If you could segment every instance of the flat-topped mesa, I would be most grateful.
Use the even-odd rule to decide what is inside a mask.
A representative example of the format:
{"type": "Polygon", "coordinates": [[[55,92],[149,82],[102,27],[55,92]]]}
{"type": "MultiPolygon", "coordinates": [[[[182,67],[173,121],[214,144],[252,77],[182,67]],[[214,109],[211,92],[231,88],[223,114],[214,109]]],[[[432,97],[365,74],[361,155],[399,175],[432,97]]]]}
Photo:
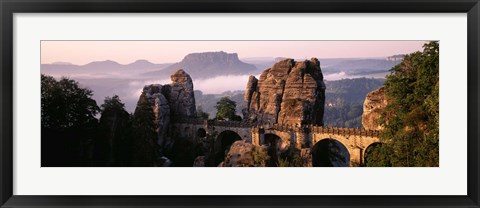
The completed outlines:
{"type": "Polygon", "coordinates": [[[186,55],[182,61],[183,62],[199,62],[197,61],[204,62],[211,62],[209,63],[222,62],[229,63],[240,62],[239,58],[237,53],[227,53],[223,51],[219,51],[221,52],[213,52],[193,53],[186,55]]]}
{"type": "Polygon", "coordinates": [[[261,74],[258,80],[255,77],[251,76],[247,85],[244,98],[247,104],[245,112],[244,118],[254,123],[266,124],[295,125],[299,126],[304,124],[323,125],[323,119],[325,96],[325,85],[323,81],[323,76],[318,59],[314,58],[296,63],[293,59],[286,59],[278,62],[261,74]]]}
{"type": "Polygon", "coordinates": [[[218,52],[214,52],[192,53],[187,55],[179,62],[171,65],[159,71],[149,72],[145,73],[146,75],[153,76],[164,76],[166,71],[168,73],[173,73],[179,69],[183,69],[189,72],[190,76],[194,79],[202,79],[209,78],[213,74],[218,76],[225,75],[243,75],[243,74],[256,71],[257,69],[255,65],[246,63],[241,61],[237,53],[228,53],[222,51],[218,52]]]}

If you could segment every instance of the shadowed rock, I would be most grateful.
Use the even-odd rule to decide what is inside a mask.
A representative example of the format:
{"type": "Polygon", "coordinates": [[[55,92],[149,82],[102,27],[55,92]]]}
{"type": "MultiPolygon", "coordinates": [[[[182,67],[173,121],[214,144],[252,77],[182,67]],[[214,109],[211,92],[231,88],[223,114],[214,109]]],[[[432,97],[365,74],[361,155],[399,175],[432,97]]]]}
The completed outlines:
{"type": "Polygon", "coordinates": [[[168,129],[170,122],[170,107],[169,102],[162,92],[164,88],[168,88],[167,86],[158,84],[154,84],[152,85],[148,85],[143,88],[143,93],[144,91],[146,97],[150,103],[153,107],[154,114],[155,118],[155,124],[157,135],[157,142],[160,146],[164,146],[165,144],[170,143],[169,139],[167,137],[168,129]]]}
{"type": "Polygon", "coordinates": [[[161,147],[171,146],[172,142],[168,135],[169,127],[171,120],[193,117],[195,116],[196,112],[193,84],[192,80],[186,72],[181,69],[171,75],[172,84],[163,85],[157,84],[148,85],[143,88],[143,91],[151,104],[155,115],[155,122],[156,130],[158,135],[157,142],[161,147]]]}

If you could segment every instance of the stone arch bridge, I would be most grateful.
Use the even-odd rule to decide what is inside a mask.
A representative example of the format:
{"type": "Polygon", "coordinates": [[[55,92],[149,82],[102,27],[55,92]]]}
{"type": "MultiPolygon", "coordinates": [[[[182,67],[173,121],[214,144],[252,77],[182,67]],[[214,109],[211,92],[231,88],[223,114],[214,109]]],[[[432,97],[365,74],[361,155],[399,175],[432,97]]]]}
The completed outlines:
{"type": "Polygon", "coordinates": [[[379,135],[381,131],[373,130],[369,130],[357,128],[327,128],[319,126],[308,125],[300,127],[296,126],[264,125],[255,126],[237,121],[219,121],[191,119],[185,119],[180,121],[174,121],[172,126],[180,136],[198,139],[204,138],[207,136],[214,136],[216,140],[223,134],[229,133],[234,134],[237,140],[242,140],[255,145],[262,145],[271,142],[272,138],[278,140],[278,149],[285,150],[292,145],[299,149],[307,150],[308,154],[312,154],[312,150],[322,141],[329,140],[337,141],[345,147],[348,152],[349,157],[348,166],[363,166],[365,162],[365,151],[372,145],[380,143],[379,135]]]}

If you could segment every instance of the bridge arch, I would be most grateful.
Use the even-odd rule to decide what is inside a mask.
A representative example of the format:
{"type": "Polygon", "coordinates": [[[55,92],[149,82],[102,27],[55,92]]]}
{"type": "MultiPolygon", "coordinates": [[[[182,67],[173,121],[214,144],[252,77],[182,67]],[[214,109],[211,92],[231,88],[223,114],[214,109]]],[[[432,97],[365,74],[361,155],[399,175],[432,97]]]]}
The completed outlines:
{"type": "Polygon", "coordinates": [[[365,149],[363,155],[363,165],[365,166],[369,166],[368,162],[368,158],[371,157],[375,157],[378,152],[374,151],[383,145],[383,143],[379,142],[373,142],[366,148],[365,149]]]}
{"type": "Polygon", "coordinates": [[[273,133],[266,133],[265,135],[264,144],[269,145],[276,145],[281,141],[281,137],[273,133]]]}
{"type": "Polygon", "coordinates": [[[206,130],[203,128],[198,128],[196,134],[197,137],[202,138],[206,137],[207,135],[206,130]]]}
{"type": "Polygon", "coordinates": [[[348,149],[344,144],[337,140],[332,138],[325,138],[320,140],[313,146],[312,151],[312,166],[317,167],[350,167],[350,153],[348,149]]]}
{"type": "Polygon", "coordinates": [[[225,130],[220,133],[217,137],[215,141],[215,149],[214,147],[215,153],[215,161],[216,165],[220,164],[224,159],[230,147],[234,142],[242,139],[240,135],[237,133],[231,130],[225,130]]]}

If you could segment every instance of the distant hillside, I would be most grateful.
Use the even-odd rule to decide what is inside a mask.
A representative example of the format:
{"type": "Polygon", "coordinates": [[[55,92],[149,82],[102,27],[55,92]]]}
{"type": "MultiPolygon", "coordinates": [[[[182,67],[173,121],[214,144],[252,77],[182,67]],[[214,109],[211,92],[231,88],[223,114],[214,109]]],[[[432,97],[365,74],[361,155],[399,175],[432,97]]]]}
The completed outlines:
{"type": "MultiPolygon", "coordinates": [[[[375,74],[383,73],[387,73],[392,67],[400,63],[401,59],[387,58],[319,58],[321,68],[324,75],[334,74],[342,72],[345,73],[345,77],[352,77],[367,76],[375,74]]],[[[259,74],[264,70],[272,66],[275,62],[285,58],[279,57],[276,58],[272,57],[262,57],[258,58],[245,58],[241,60],[248,63],[253,64],[258,68],[257,73],[251,73],[254,74],[259,74]]],[[[299,61],[305,58],[295,58],[295,60],[299,61]]]]}
{"type": "Polygon", "coordinates": [[[320,58],[322,70],[325,74],[333,73],[342,72],[342,71],[350,75],[365,75],[383,72],[387,72],[394,66],[400,63],[401,60],[397,60],[375,59],[354,59],[341,61],[337,62],[333,62],[325,66],[322,66],[322,61],[320,58]]]}
{"type": "Polygon", "coordinates": [[[325,93],[326,95],[326,103],[330,101],[333,102],[338,99],[341,99],[347,102],[358,103],[364,104],[363,103],[367,94],[383,85],[385,79],[358,78],[354,79],[345,79],[333,81],[325,81],[326,89],[325,93]]]}
{"type": "MultiPolygon", "coordinates": [[[[41,64],[41,71],[42,73],[54,76],[63,76],[74,77],[81,76],[85,78],[90,77],[118,78],[119,77],[162,80],[170,78],[170,74],[181,68],[191,75],[192,79],[202,79],[228,75],[258,75],[264,70],[272,66],[275,61],[283,57],[273,57],[243,58],[241,61],[236,53],[227,53],[222,51],[220,52],[214,52],[192,53],[187,55],[179,62],[174,64],[170,63],[156,64],[146,60],[138,60],[129,64],[121,64],[111,60],[100,61],[96,61],[83,65],[77,65],[66,62],[57,62],[50,64],[41,64]]],[[[319,59],[323,74],[327,76],[326,80],[334,80],[344,78],[352,78],[364,76],[369,77],[382,77],[371,75],[388,73],[388,70],[400,62],[400,60],[385,58],[328,58],[326,59],[319,59]],[[334,77],[328,77],[329,73],[335,75],[334,77]],[[345,74],[338,77],[337,73],[345,74]]],[[[303,60],[303,58],[299,58],[298,60],[303,60]]]]}
{"type": "Polygon", "coordinates": [[[193,53],[189,54],[183,58],[183,60],[170,66],[169,66],[162,70],[150,72],[143,74],[146,76],[160,77],[164,76],[166,77],[170,74],[179,69],[182,69],[188,73],[189,73],[192,79],[196,79],[209,78],[214,76],[229,75],[241,75],[250,74],[251,72],[255,72],[257,68],[254,65],[245,63],[239,60],[237,53],[227,53],[222,51],[220,52],[215,52],[193,53]]]}
{"type": "Polygon", "coordinates": [[[363,104],[368,93],[382,86],[385,80],[385,79],[356,78],[358,79],[347,79],[332,81],[325,81],[326,89],[325,96],[326,100],[325,102],[324,125],[327,126],[358,128],[362,127],[361,118],[363,111],[363,104]]]}
{"type": "Polygon", "coordinates": [[[146,60],[138,60],[132,63],[128,64],[121,64],[117,62],[109,60],[103,61],[96,61],[83,65],[77,65],[69,63],[63,62],[57,62],[50,64],[41,64],[41,72],[45,74],[60,74],[68,76],[69,75],[81,73],[101,74],[120,73],[136,73],[149,71],[156,70],[160,70],[171,64],[155,64],[150,62],[146,60]]]}

